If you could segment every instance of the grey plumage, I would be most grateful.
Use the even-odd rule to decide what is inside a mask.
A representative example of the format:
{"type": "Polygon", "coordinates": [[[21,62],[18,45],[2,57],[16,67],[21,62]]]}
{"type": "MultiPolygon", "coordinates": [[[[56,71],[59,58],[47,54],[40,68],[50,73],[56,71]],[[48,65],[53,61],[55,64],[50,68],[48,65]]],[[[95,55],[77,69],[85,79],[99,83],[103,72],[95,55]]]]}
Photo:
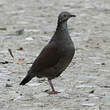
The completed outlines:
{"type": "Polygon", "coordinates": [[[41,52],[40,54],[34,62],[29,70],[27,75],[20,84],[21,85],[23,85],[30,81],[32,78],[36,76],[40,78],[45,77],[47,77],[49,81],[49,83],[52,89],[52,91],[50,93],[54,94],[59,92],[55,91],[51,81],[53,79],[56,77],[58,77],[67,67],[71,61],[74,55],[75,51],[74,45],[70,37],[67,26],[67,20],[71,17],[75,17],[75,15],[71,15],[71,14],[67,12],[63,12],[59,15],[58,20],[58,22],[56,30],[53,36],[48,44],[44,48],[41,52]]]}

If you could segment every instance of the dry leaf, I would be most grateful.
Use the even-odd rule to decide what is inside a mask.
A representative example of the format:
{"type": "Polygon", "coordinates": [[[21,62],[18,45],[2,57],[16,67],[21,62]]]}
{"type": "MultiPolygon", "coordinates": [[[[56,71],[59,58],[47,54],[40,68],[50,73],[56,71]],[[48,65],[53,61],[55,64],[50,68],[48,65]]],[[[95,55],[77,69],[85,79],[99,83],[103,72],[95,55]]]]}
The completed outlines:
{"type": "Polygon", "coordinates": [[[21,47],[16,50],[21,50],[21,51],[25,49],[22,47],[21,47]]]}
{"type": "Polygon", "coordinates": [[[4,28],[0,27],[0,30],[7,30],[7,28],[3,27],[4,28]]]}
{"type": "Polygon", "coordinates": [[[17,64],[22,64],[24,61],[24,59],[18,59],[17,64]]]}
{"type": "Polygon", "coordinates": [[[12,49],[8,49],[9,52],[12,58],[14,58],[13,54],[11,50],[12,49]]]}

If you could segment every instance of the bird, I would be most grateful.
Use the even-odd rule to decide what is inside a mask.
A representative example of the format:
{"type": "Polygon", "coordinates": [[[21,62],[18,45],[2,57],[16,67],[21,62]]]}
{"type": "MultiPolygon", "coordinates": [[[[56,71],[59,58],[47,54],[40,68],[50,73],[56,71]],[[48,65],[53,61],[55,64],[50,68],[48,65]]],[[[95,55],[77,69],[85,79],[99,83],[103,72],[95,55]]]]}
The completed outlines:
{"type": "Polygon", "coordinates": [[[75,17],[77,16],[66,11],[59,13],[58,20],[56,30],[52,37],[48,43],[42,50],[39,55],[35,60],[27,73],[27,74],[21,82],[20,85],[24,85],[29,82],[32,78],[36,77],[41,78],[46,77],[48,80],[50,86],[52,90],[47,93],[51,94],[57,94],[61,92],[56,91],[53,85],[52,80],[53,79],[61,75],[61,74],[68,66],[72,60],[75,53],[75,47],[73,42],[69,34],[68,28],[67,26],[67,22],[71,17],[75,17]]]}

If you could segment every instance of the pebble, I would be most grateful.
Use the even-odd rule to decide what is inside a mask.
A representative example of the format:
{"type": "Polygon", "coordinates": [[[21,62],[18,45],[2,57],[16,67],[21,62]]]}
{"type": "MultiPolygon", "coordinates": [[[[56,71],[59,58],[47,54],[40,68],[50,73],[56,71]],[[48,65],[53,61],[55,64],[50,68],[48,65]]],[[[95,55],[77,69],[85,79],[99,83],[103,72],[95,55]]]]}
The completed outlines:
{"type": "Polygon", "coordinates": [[[8,87],[12,87],[12,85],[10,84],[5,83],[7,84],[4,86],[8,87]]]}

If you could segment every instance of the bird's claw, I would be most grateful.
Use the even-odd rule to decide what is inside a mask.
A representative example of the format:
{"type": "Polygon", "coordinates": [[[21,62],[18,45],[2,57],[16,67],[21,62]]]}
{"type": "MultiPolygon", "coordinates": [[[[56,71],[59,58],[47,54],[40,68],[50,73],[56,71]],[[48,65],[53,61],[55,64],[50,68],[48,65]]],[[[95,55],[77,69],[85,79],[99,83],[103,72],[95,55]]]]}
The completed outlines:
{"type": "Polygon", "coordinates": [[[52,94],[57,94],[61,92],[56,91],[50,91],[47,93],[52,94]]]}

